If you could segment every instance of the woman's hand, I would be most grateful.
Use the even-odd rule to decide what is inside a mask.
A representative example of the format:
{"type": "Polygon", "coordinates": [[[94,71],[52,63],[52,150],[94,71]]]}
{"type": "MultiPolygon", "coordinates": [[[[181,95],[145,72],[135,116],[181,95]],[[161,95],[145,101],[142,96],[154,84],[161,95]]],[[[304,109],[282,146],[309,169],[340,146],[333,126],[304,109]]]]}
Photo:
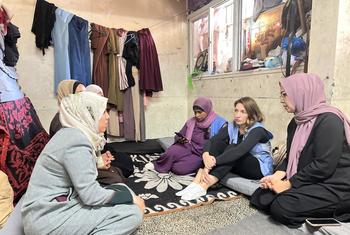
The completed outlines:
{"type": "Polygon", "coordinates": [[[276,182],[281,180],[285,177],[286,173],[285,171],[276,171],[273,175],[269,175],[264,177],[260,180],[261,187],[263,188],[272,190],[272,182],[276,182]]]}
{"type": "Polygon", "coordinates": [[[201,181],[206,183],[208,186],[210,183],[211,179],[209,174],[210,170],[208,168],[204,168],[203,171],[202,175],[202,179],[201,181]]]}
{"type": "Polygon", "coordinates": [[[145,206],[144,200],[140,197],[138,196],[133,196],[133,203],[135,204],[140,208],[142,215],[144,214],[145,206]]]}
{"type": "Polygon", "coordinates": [[[104,160],[105,168],[103,169],[109,169],[111,166],[111,161],[113,161],[115,159],[113,155],[109,152],[111,151],[106,151],[103,155],[102,153],[103,162],[104,160]]]}
{"type": "Polygon", "coordinates": [[[291,188],[291,184],[289,180],[279,180],[277,181],[273,181],[272,184],[272,190],[276,193],[278,194],[283,192],[291,188]]]}
{"type": "Polygon", "coordinates": [[[210,170],[216,165],[216,161],[215,157],[210,155],[209,152],[204,152],[202,156],[205,167],[206,168],[209,170],[210,170]]]}
{"type": "Polygon", "coordinates": [[[289,180],[281,180],[285,177],[286,173],[287,172],[282,171],[278,171],[271,175],[263,177],[260,181],[261,185],[262,188],[269,189],[277,193],[280,193],[291,188],[291,184],[289,180]]]}

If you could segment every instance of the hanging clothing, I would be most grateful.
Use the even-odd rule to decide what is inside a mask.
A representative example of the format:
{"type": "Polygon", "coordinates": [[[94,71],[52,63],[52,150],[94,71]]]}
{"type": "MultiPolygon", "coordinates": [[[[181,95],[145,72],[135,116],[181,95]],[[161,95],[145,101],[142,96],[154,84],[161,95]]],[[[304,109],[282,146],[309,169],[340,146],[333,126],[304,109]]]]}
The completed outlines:
{"type": "Polygon", "coordinates": [[[137,32],[139,38],[140,60],[140,90],[145,91],[147,96],[152,96],[152,92],[163,91],[163,88],[159,64],[157,51],[151,34],[148,28],[144,28],[137,32]]]}
{"type": "Polygon", "coordinates": [[[124,117],[122,112],[118,112],[119,129],[120,136],[124,136],[124,117]]]}
{"type": "Polygon", "coordinates": [[[115,108],[111,108],[109,112],[109,116],[110,116],[108,123],[107,133],[110,135],[118,137],[122,136],[120,134],[119,117],[118,112],[115,108]]]}
{"type": "Polygon", "coordinates": [[[4,25],[1,27],[0,28],[1,32],[0,32],[2,36],[6,35],[7,33],[7,28],[8,24],[10,21],[10,20],[6,11],[1,7],[0,8],[0,25],[4,25]]]}
{"type": "Polygon", "coordinates": [[[17,74],[14,67],[12,67],[6,66],[3,62],[2,57],[3,59],[3,53],[1,49],[0,52],[0,103],[17,100],[23,98],[24,96],[23,92],[21,91],[17,82],[17,74]]]}
{"type": "Polygon", "coordinates": [[[138,75],[138,71],[136,67],[132,67],[132,74],[135,79],[135,86],[127,88],[124,93],[124,105],[123,118],[119,117],[120,123],[122,124],[120,128],[120,133],[126,140],[141,141],[145,141],[145,122],[144,107],[143,96],[140,92],[138,83],[139,83],[138,75]]]}
{"type": "Polygon", "coordinates": [[[108,103],[111,104],[115,105],[117,110],[119,111],[123,111],[123,94],[120,89],[119,86],[119,68],[117,58],[118,53],[119,55],[119,40],[116,29],[109,29],[109,37],[107,45],[108,52],[109,70],[109,76],[108,103]]]}
{"type": "Polygon", "coordinates": [[[122,29],[118,29],[117,31],[119,38],[119,52],[117,56],[118,63],[119,69],[119,86],[120,90],[124,90],[128,88],[129,87],[128,83],[128,79],[126,73],[126,61],[123,57],[124,44],[127,36],[127,31],[126,31],[122,29]]]}
{"type": "Polygon", "coordinates": [[[56,19],[55,15],[55,11],[57,7],[53,4],[47,2],[43,0],[37,0],[36,3],[34,16],[31,30],[35,35],[35,37],[36,47],[42,50],[44,56],[46,54],[45,53],[44,49],[51,45],[51,32],[54,26],[55,20],[56,19]]]}
{"type": "Polygon", "coordinates": [[[127,63],[126,64],[126,70],[125,70],[128,80],[128,86],[130,87],[135,85],[135,81],[133,76],[132,73],[132,66],[137,66],[135,67],[139,68],[139,45],[137,33],[133,31],[128,31],[127,36],[124,44],[123,55],[127,63]]]}
{"type": "Polygon", "coordinates": [[[140,92],[140,131],[141,141],[145,141],[146,139],[146,131],[145,114],[145,103],[144,99],[145,97],[144,92],[140,92]]]}
{"type": "Polygon", "coordinates": [[[39,155],[49,139],[49,136],[42,126],[34,108],[29,98],[25,96],[24,98],[17,100],[4,103],[0,103],[0,169],[8,175],[8,178],[14,191],[14,202],[17,202],[26,191],[32,170],[39,155]]]}
{"type": "Polygon", "coordinates": [[[18,27],[13,24],[10,22],[9,22],[6,36],[4,38],[5,48],[4,59],[3,59],[5,64],[8,66],[12,66],[12,67],[16,66],[17,62],[19,58],[19,53],[17,47],[17,43],[18,37],[19,39],[21,35],[20,34],[18,27]]]}
{"type": "Polygon", "coordinates": [[[125,90],[124,97],[124,102],[123,121],[123,126],[124,138],[127,140],[135,140],[135,121],[133,104],[132,97],[132,91],[130,86],[129,88],[125,90]]]}
{"type": "Polygon", "coordinates": [[[57,8],[55,12],[56,16],[56,20],[52,32],[52,38],[54,49],[54,92],[56,93],[58,85],[60,81],[65,80],[71,79],[70,71],[69,54],[68,47],[69,49],[69,37],[68,26],[70,22],[74,15],[59,8],[57,8]]]}
{"type": "Polygon", "coordinates": [[[134,67],[133,66],[132,72],[135,79],[135,86],[131,87],[132,94],[133,108],[134,113],[135,129],[135,141],[142,141],[141,138],[141,129],[140,131],[141,125],[141,112],[140,105],[144,105],[140,103],[140,98],[139,81],[139,77],[138,70],[134,67]]]}
{"type": "Polygon", "coordinates": [[[86,86],[91,84],[91,71],[90,52],[88,36],[88,22],[85,20],[77,16],[73,16],[73,17],[69,23],[68,27],[69,35],[69,59],[71,79],[74,79],[82,82],[86,86]]]}
{"type": "Polygon", "coordinates": [[[107,44],[109,36],[109,30],[105,27],[91,22],[91,32],[90,36],[91,44],[91,48],[93,52],[93,59],[92,82],[98,85],[103,89],[103,93],[107,95],[109,87],[108,76],[108,51],[107,44]]]}

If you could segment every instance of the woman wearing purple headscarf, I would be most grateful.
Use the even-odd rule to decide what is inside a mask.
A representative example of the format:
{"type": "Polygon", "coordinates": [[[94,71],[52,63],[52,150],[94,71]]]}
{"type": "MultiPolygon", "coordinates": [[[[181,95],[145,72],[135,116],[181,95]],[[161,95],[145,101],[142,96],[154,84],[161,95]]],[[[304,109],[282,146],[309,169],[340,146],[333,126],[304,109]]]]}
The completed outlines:
{"type": "MultiPolygon", "coordinates": [[[[154,163],[154,169],[159,172],[165,173],[170,171],[178,175],[183,175],[193,173],[197,171],[201,167],[203,163],[202,159],[203,147],[206,141],[217,133],[221,127],[226,124],[226,120],[216,114],[212,108],[212,103],[210,99],[203,97],[198,97],[193,104],[194,117],[188,120],[182,129],[177,134],[175,137],[175,143],[167,149],[165,153],[158,159],[154,163]]],[[[147,168],[153,168],[149,164],[147,168]]]]}
{"type": "Polygon", "coordinates": [[[342,112],[334,107],[327,105],[322,81],[316,75],[300,73],[289,77],[280,82],[281,94],[281,103],[288,113],[294,113],[294,117],[288,125],[287,136],[287,157],[282,164],[273,175],[265,177],[261,180],[261,188],[252,195],[251,203],[261,209],[269,211],[273,218],[291,227],[299,227],[309,217],[336,217],[340,220],[350,220],[350,198],[350,122],[342,112]]]}

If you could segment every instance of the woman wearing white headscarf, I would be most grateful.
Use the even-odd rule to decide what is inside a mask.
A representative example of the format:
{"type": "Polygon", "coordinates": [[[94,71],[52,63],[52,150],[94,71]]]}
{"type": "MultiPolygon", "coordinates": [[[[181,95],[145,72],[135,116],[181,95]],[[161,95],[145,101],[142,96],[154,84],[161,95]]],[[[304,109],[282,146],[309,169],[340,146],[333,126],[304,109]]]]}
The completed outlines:
{"type": "Polygon", "coordinates": [[[23,223],[26,234],[130,234],[141,224],[144,205],[144,201],[123,184],[116,184],[103,188],[97,183],[96,153],[102,149],[105,143],[103,135],[107,125],[109,116],[105,110],[107,103],[107,99],[91,92],[83,92],[78,94],[70,95],[62,100],[60,108],[60,120],[64,128],[57,132],[43,150],[35,166],[23,204],[22,209],[23,223]]]}

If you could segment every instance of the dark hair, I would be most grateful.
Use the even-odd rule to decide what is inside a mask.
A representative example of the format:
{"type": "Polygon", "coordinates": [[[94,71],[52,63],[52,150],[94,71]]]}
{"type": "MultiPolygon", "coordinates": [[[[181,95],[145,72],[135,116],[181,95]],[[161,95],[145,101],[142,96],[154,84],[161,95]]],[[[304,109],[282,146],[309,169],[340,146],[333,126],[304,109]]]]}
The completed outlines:
{"type": "Polygon", "coordinates": [[[80,84],[83,85],[85,85],[83,83],[79,81],[75,81],[75,83],[73,85],[73,94],[75,94],[77,88],[80,84]]]}
{"type": "Polygon", "coordinates": [[[248,128],[255,124],[257,122],[262,122],[264,121],[264,117],[257,104],[253,98],[249,97],[242,97],[234,102],[234,106],[235,106],[240,103],[241,104],[243,105],[248,115],[248,117],[247,124],[248,128]]]}

